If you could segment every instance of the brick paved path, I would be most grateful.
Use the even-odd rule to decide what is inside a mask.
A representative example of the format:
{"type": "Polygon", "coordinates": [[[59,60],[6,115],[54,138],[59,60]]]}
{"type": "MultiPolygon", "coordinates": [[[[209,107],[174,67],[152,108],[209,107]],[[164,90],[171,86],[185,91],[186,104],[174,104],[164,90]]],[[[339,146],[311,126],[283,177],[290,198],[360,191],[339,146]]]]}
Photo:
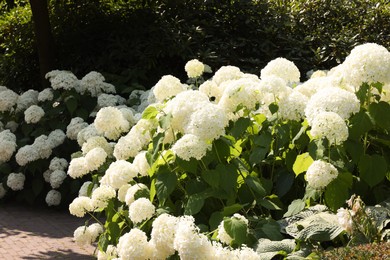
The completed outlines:
{"type": "Polygon", "coordinates": [[[85,219],[80,219],[69,214],[65,211],[58,211],[44,208],[36,209],[29,207],[8,204],[0,205],[0,259],[14,260],[21,259],[69,259],[80,260],[95,259],[93,255],[95,248],[93,245],[81,248],[73,242],[73,233],[76,228],[84,224],[85,219]]]}

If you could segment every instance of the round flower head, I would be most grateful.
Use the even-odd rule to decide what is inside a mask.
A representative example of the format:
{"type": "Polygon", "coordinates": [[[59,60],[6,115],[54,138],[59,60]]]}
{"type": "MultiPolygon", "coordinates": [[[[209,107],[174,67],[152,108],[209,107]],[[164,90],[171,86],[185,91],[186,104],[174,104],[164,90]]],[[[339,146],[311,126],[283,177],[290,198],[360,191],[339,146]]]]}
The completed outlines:
{"type": "Polygon", "coordinates": [[[98,136],[101,136],[101,134],[99,134],[94,124],[91,124],[81,130],[80,131],[77,135],[77,143],[78,143],[81,148],[85,142],[90,138],[98,136]]]}
{"type": "Polygon", "coordinates": [[[195,59],[188,61],[185,66],[185,71],[186,71],[189,78],[195,78],[199,77],[203,74],[205,67],[203,63],[196,59],[195,59]]]}
{"type": "Polygon", "coordinates": [[[310,186],[316,189],[323,189],[333,180],[338,177],[338,172],[336,168],[331,164],[323,161],[321,160],[315,160],[309,167],[306,173],[306,178],[309,186],[310,186]]]}
{"type": "Polygon", "coordinates": [[[0,164],[4,162],[6,162],[10,160],[17,147],[16,140],[16,136],[9,130],[4,130],[0,132],[0,164]]]}
{"type": "Polygon", "coordinates": [[[91,198],[85,196],[81,196],[74,199],[72,203],[69,206],[69,210],[70,214],[71,214],[78,217],[84,217],[84,216],[86,213],[87,212],[93,211],[94,207],[93,206],[91,198]]]}
{"type": "Polygon", "coordinates": [[[38,98],[39,92],[35,90],[30,89],[22,94],[18,97],[16,111],[19,112],[26,110],[26,109],[32,105],[36,105],[38,102],[38,98]]]}
{"type": "Polygon", "coordinates": [[[199,107],[191,116],[188,125],[184,128],[186,134],[192,134],[197,136],[203,140],[212,140],[216,139],[225,133],[225,128],[228,123],[228,118],[224,110],[218,106],[207,102],[205,102],[203,106],[199,107]]]}
{"type": "Polygon", "coordinates": [[[99,234],[103,232],[103,229],[100,224],[95,223],[87,227],[85,226],[81,226],[77,228],[74,232],[74,239],[77,245],[82,246],[91,244],[96,240],[99,235],[99,234]]]}
{"type": "Polygon", "coordinates": [[[149,244],[147,240],[147,235],[142,231],[136,228],[133,228],[127,233],[120,237],[117,247],[118,255],[121,259],[128,259],[141,260],[150,259],[152,253],[152,249],[149,244]]]}
{"type": "Polygon", "coordinates": [[[137,172],[136,169],[133,164],[127,161],[123,160],[119,160],[110,164],[109,168],[106,170],[105,174],[100,181],[101,184],[104,184],[110,186],[115,189],[119,189],[120,188],[124,185],[130,182],[133,178],[137,176],[137,172]]]}
{"type": "Polygon", "coordinates": [[[166,259],[175,253],[175,250],[173,246],[175,235],[175,230],[179,220],[175,217],[164,213],[156,218],[153,222],[152,227],[153,227],[151,233],[151,238],[150,242],[156,254],[153,258],[160,259],[166,259]]]}
{"type": "Polygon", "coordinates": [[[86,164],[87,162],[87,167],[89,172],[94,171],[100,168],[100,166],[102,166],[106,160],[107,156],[107,154],[103,148],[99,147],[95,148],[94,148],[88,152],[85,156],[86,164]]]}
{"type": "Polygon", "coordinates": [[[67,175],[63,170],[54,170],[50,175],[50,184],[53,189],[59,188],[65,179],[66,179],[67,175]]]}
{"type": "Polygon", "coordinates": [[[103,133],[105,137],[112,140],[116,140],[120,137],[122,133],[129,131],[130,125],[118,108],[112,107],[105,107],[100,109],[96,116],[94,123],[96,128],[99,133],[103,133]]]}
{"type": "Polygon", "coordinates": [[[67,174],[72,178],[77,178],[81,177],[85,175],[89,172],[89,170],[87,166],[87,162],[85,158],[83,157],[79,157],[71,160],[71,162],[70,162],[67,174]]]}
{"type": "Polygon", "coordinates": [[[83,119],[79,117],[74,117],[76,118],[72,118],[70,123],[69,124],[66,129],[66,134],[69,139],[73,140],[77,140],[78,133],[83,129],[87,127],[88,125],[88,123],[84,122],[84,120],[83,119]]]}
{"type": "Polygon", "coordinates": [[[60,129],[56,129],[49,134],[48,139],[48,146],[53,149],[54,148],[62,144],[64,141],[66,137],[66,134],[60,129]]]}
{"type": "Polygon", "coordinates": [[[344,120],[337,113],[331,112],[322,112],[313,119],[312,126],[310,133],[314,138],[326,138],[330,144],[334,144],[338,145],[343,143],[348,137],[348,128],[344,120]]]}
{"type": "Polygon", "coordinates": [[[390,52],[383,46],[379,45],[375,43],[364,43],[366,44],[359,45],[354,48],[342,64],[335,73],[341,75],[341,76],[345,82],[354,86],[356,90],[360,87],[363,82],[372,83],[379,82],[386,83],[390,83],[390,52]]]}
{"type": "Polygon", "coordinates": [[[338,114],[341,118],[345,120],[349,118],[352,114],[357,113],[360,109],[360,103],[355,94],[345,90],[339,88],[333,87],[328,87],[320,90],[310,98],[305,109],[305,114],[309,123],[312,124],[313,118],[321,112],[334,112],[338,114]]]}
{"type": "Polygon", "coordinates": [[[126,103],[126,99],[118,95],[108,94],[103,93],[98,96],[97,104],[99,108],[107,107],[111,106],[112,107],[119,105],[123,105],[126,103]]]}
{"type": "Polygon", "coordinates": [[[216,71],[212,79],[212,81],[216,83],[218,87],[221,83],[231,80],[236,80],[241,78],[244,74],[245,73],[241,72],[239,68],[234,66],[222,66],[221,68],[216,71]]]}
{"type": "Polygon", "coordinates": [[[115,189],[109,186],[105,185],[101,185],[93,191],[92,196],[92,204],[95,209],[104,208],[107,206],[109,200],[115,197],[116,197],[116,193],[115,189]]]}
{"type": "Polygon", "coordinates": [[[108,245],[106,250],[107,251],[103,252],[99,250],[97,256],[97,260],[106,260],[117,259],[118,256],[117,249],[116,247],[112,245],[108,245]]]}
{"type": "Polygon", "coordinates": [[[125,202],[125,199],[128,189],[133,186],[130,184],[125,184],[121,186],[118,191],[118,195],[117,197],[120,202],[125,202]]]}
{"type": "Polygon", "coordinates": [[[60,170],[64,170],[68,167],[68,163],[66,159],[63,158],[53,157],[51,161],[50,160],[49,168],[51,171],[60,170]]]}
{"type": "Polygon", "coordinates": [[[276,58],[268,63],[261,71],[261,77],[262,79],[273,75],[281,78],[287,82],[292,83],[301,81],[300,80],[300,72],[298,68],[296,67],[294,63],[284,58],[276,58]]]}
{"type": "Polygon", "coordinates": [[[47,194],[45,200],[48,206],[58,206],[60,204],[61,200],[61,193],[58,191],[54,190],[50,190],[47,194]]]}
{"type": "Polygon", "coordinates": [[[336,78],[332,77],[317,77],[315,78],[310,78],[310,79],[295,87],[294,90],[299,92],[308,97],[309,98],[313,95],[320,90],[325,88],[337,86],[339,85],[336,78]]]}
{"type": "Polygon", "coordinates": [[[16,104],[19,97],[19,95],[13,91],[9,89],[4,90],[0,91],[0,112],[2,112],[11,111],[12,109],[16,104]]]}
{"type": "Polygon", "coordinates": [[[49,79],[52,88],[56,90],[56,89],[60,89],[69,90],[75,88],[78,84],[78,80],[77,78],[72,72],[68,71],[60,71],[56,70],[50,72],[45,75],[46,79],[49,79]]]}
{"type": "Polygon", "coordinates": [[[76,90],[80,93],[88,92],[90,93],[92,97],[96,97],[100,95],[102,93],[116,93],[115,87],[113,85],[104,82],[105,80],[104,76],[98,72],[94,71],[91,71],[83,77],[80,81],[79,88],[76,90]]]}
{"type": "Polygon", "coordinates": [[[152,89],[154,95],[157,100],[157,101],[162,102],[166,99],[177,95],[177,94],[186,90],[186,86],[181,83],[179,79],[171,75],[166,75],[162,77],[152,89]]]}
{"type": "Polygon", "coordinates": [[[30,124],[34,124],[40,121],[41,119],[45,114],[44,110],[40,107],[36,105],[33,105],[24,111],[25,119],[26,123],[30,124]]]}
{"type": "Polygon", "coordinates": [[[112,147],[104,137],[100,136],[94,136],[90,138],[85,142],[84,142],[81,149],[83,154],[84,155],[85,155],[90,151],[93,149],[97,148],[101,148],[105,151],[107,155],[112,155],[113,151],[113,149],[112,147]]]}
{"type": "Polygon", "coordinates": [[[53,91],[52,88],[47,88],[45,89],[40,92],[39,91],[38,97],[38,101],[40,102],[51,101],[54,97],[53,91]]]}
{"type": "MultiPolygon", "coordinates": [[[[273,96],[274,96],[274,98],[279,99],[287,95],[291,92],[291,88],[287,87],[286,82],[285,80],[281,78],[274,75],[269,75],[271,76],[263,77],[259,85],[260,90],[262,94],[262,95],[269,94],[273,96]]],[[[275,99],[273,100],[276,101],[275,99]]]]}
{"type": "Polygon", "coordinates": [[[27,145],[22,147],[17,151],[17,152],[15,156],[16,161],[20,166],[24,166],[30,162],[34,161],[39,159],[39,154],[37,150],[31,145],[27,145]]]}
{"type": "Polygon", "coordinates": [[[303,119],[304,117],[304,111],[306,107],[307,101],[308,103],[308,98],[304,95],[297,91],[293,91],[293,92],[284,98],[282,98],[278,104],[279,107],[278,112],[281,118],[283,119],[299,121],[303,119]]]}
{"type": "Polygon", "coordinates": [[[191,157],[192,158],[199,160],[206,155],[207,151],[211,149],[211,144],[205,143],[207,142],[203,140],[199,138],[199,137],[192,134],[186,134],[181,138],[173,145],[172,150],[179,158],[189,161],[191,157]]]}
{"type": "Polygon", "coordinates": [[[149,199],[145,198],[142,197],[133,202],[129,207],[129,217],[132,222],[136,224],[141,222],[150,218],[154,215],[155,211],[155,207],[149,199]]]}
{"type": "Polygon", "coordinates": [[[22,190],[24,186],[25,179],[25,175],[22,173],[12,173],[8,175],[7,182],[7,186],[11,188],[11,189],[15,191],[20,190],[22,190]]]}
{"type": "Polygon", "coordinates": [[[146,154],[148,152],[144,151],[142,151],[136,155],[134,159],[133,164],[137,172],[142,176],[146,176],[148,175],[148,171],[150,168],[150,166],[148,162],[147,163],[146,154]]]}

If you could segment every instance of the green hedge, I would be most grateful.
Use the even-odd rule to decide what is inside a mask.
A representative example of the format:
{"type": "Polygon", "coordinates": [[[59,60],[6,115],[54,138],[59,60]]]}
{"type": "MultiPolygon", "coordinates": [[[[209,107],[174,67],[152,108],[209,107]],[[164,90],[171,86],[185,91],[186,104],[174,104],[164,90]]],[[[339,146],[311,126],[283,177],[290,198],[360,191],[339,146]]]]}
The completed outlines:
{"type": "MultiPolygon", "coordinates": [[[[121,93],[143,86],[149,89],[161,76],[169,73],[181,78],[186,78],[181,69],[187,60],[197,58],[215,68],[228,64],[239,66],[242,70],[256,74],[273,58],[284,57],[295,62],[304,74],[310,69],[322,69],[337,65],[355,45],[367,42],[374,42],[390,48],[390,4],[385,0],[364,0],[354,1],[340,0],[254,1],[224,0],[220,1],[172,0],[157,1],[91,0],[69,1],[50,1],[50,11],[52,27],[58,51],[58,69],[72,70],[79,77],[92,70],[101,71],[107,79],[117,85],[121,93]]],[[[39,75],[37,56],[35,48],[29,6],[23,6],[24,1],[17,1],[19,7],[6,12],[3,5],[0,20],[0,84],[19,89],[39,88],[39,75]]]]}

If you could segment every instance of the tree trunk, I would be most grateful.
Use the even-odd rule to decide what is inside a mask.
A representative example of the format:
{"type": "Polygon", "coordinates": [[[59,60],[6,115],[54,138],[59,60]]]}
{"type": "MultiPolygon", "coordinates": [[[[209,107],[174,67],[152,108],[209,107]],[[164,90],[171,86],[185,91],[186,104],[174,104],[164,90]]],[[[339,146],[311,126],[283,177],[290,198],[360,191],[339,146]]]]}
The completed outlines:
{"type": "Polygon", "coordinates": [[[54,69],[55,69],[55,52],[54,41],[52,36],[48,10],[48,4],[47,0],[29,0],[32,12],[32,17],[34,24],[34,28],[39,60],[40,71],[42,84],[42,88],[46,88],[50,86],[49,82],[45,78],[46,73],[54,69]]]}

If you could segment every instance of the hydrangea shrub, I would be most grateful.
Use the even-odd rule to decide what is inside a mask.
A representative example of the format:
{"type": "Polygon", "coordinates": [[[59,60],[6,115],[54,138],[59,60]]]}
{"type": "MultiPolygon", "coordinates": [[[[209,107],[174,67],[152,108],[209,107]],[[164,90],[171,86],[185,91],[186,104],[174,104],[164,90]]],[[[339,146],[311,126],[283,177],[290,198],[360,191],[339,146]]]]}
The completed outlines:
{"type": "MultiPolygon", "coordinates": [[[[142,97],[142,118],[135,117],[126,124],[116,105],[98,111],[94,122],[86,128],[96,128],[99,137],[84,138],[80,145],[83,149],[71,160],[68,173],[73,179],[91,175],[91,181],[85,183],[79,197],[70,204],[70,213],[79,217],[89,214],[93,218],[103,215],[106,223],[100,223],[103,229],[98,239],[99,259],[115,258],[126,259],[164,259],[169,258],[192,259],[195,255],[203,259],[258,259],[262,247],[257,243],[265,239],[277,241],[285,238],[278,221],[284,217],[289,217],[313,205],[324,204],[335,213],[354,192],[374,203],[388,198],[390,154],[388,138],[390,127],[390,52],[380,45],[369,43],[355,48],[342,64],[328,71],[315,71],[306,82],[300,82],[300,72],[291,61],[281,58],[272,61],[260,72],[260,76],[245,73],[235,66],[222,66],[208,81],[202,78],[200,61],[192,60],[184,67],[190,79],[185,85],[172,75],[165,76],[149,91],[136,93],[142,97]],[[85,154],[84,146],[90,147],[85,154]]],[[[92,237],[86,227],[88,240],[92,237]]],[[[80,237],[79,230],[74,236],[80,237]]]]}

